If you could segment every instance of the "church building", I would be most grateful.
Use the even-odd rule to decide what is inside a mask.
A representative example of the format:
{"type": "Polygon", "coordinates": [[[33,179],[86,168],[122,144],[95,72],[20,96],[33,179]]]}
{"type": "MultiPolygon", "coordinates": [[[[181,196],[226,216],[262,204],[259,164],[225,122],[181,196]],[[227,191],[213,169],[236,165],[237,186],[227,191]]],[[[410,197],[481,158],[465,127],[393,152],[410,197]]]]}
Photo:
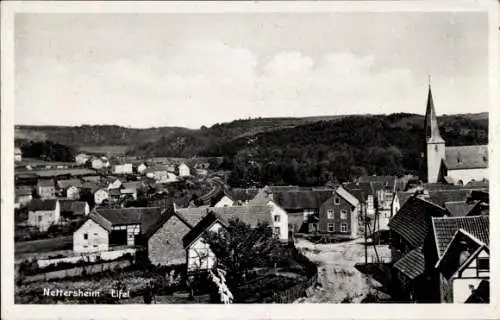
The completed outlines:
{"type": "Polygon", "coordinates": [[[440,134],[430,86],[429,87],[425,123],[426,144],[427,178],[427,183],[434,183],[438,182],[465,185],[472,180],[481,181],[488,178],[488,145],[482,145],[446,147],[445,141],[440,134]]]}

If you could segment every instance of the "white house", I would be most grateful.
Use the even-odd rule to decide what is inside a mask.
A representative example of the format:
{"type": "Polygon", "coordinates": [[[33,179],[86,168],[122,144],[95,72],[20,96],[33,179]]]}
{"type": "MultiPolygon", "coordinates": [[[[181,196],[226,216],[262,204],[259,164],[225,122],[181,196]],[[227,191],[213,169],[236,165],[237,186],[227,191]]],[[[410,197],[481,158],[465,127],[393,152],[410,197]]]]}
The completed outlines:
{"type": "Polygon", "coordinates": [[[113,173],[116,174],[132,174],[133,172],[133,167],[132,163],[125,163],[123,164],[116,164],[114,167],[113,173]]]}
{"type": "Polygon", "coordinates": [[[280,240],[284,241],[288,241],[288,213],[283,209],[274,201],[270,200],[267,205],[271,208],[272,226],[273,232],[280,240]]]}
{"type": "Polygon", "coordinates": [[[59,224],[61,219],[60,210],[60,202],[56,199],[45,199],[47,200],[34,199],[29,203],[28,224],[31,226],[37,227],[40,231],[47,231],[51,225],[59,224]]]}
{"type": "Polygon", "coordinates": [[[142,163],[138,165],[137,168],[137,172],[140,174],[145,173],[143,172],[147,169],[147,165],[143,163],[142,163]]]}
{"type": "Polygon", "coordinates": [[[75,161],[77,165],[82,165],[86,164],[90,157],[89,155],[82,153],[80,153],[75,156],[75,161]]]}
{"type": "Polygon", "coordinates": [[[92,219],[88,219],[81,227],[74,232],[73,237],[73,251],[76,253],[86,253],[103,251],[107,251],[109,247],[109,232],[98,223],[92,219]]]}
{"type": "Polygon", "coordinates": [[[185,177],[190,175],[190,170],[189,166],[184,163],[182,163],[178,166],[179,176],[181,177],[185,177]]]}
{"type": "Polygon", "coordinates": [[[117,189],[121,188],[122,184],[121,180],[117,179],[113,179],[108,185],[107,189],[109,190],[113,189],[117,189]]]}
{"type": "Polygon", "coordinates": [[[215,207],[228,207],[233,206],[234,202],[229,196],[225,194],[214,206],[215,207]]]}
{"type": "Polygon", "coordinates": [[[94,194],[94,200],[96,204],[101,204],[104,200],[109,198],[109,194],[108,190],[104,189],[98,189],[94,194]]]}
{"type": "Polygon", "coordinates": [[[91,163],[92,168],[98,170],[103,169],[105,166],[105,164],[103,160],[99,158],[96,158],[92,160],[91,163]]]}
{"type": "Polygon", "coordinates": [[[145,170],[146,176],[155,180],[156,182],[161,183],[166,183],[178,181],[178,180],[177,176],[173,173],[167,171],[165,167],[150,167],[145,170]]]}
{"type": "Polygon", "coordinates": [[[16,162],[20,162],[22,159],[22,152],[20,148],[16,147],[14,150],[14,161],[16,162]]]}

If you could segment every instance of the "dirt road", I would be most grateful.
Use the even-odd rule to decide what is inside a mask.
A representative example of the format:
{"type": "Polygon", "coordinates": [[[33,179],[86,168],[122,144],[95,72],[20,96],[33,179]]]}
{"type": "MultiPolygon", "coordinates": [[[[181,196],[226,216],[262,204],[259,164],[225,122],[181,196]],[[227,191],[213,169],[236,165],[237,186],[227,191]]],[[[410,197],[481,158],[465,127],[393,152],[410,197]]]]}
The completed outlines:
{"type": "MultiPolygon", "coordinates": [[[[347,242],[330,244],[314,244],[306,240],[298,239],[296,243],[297,248],[301,248],[303,253],[312,261],[318,263],[320,288],[315,290],[313,295],[300,302],[309,303],[332,303],[349,302],[356,303],[361,301],[370,292],[377,294],[379,293],[373,288],[379,285],[377,282],[364,275],[355,269],[354,265],[360,262],[364,262],[364,246],[361,239],[347,242]]],[[[388,257],[390,253],[388,246],[377,246],[377,253],[383,257],[388,257]]],[[[374,248],[369,248],[368,255],[369,261],[375,254],[374,248]]]]}

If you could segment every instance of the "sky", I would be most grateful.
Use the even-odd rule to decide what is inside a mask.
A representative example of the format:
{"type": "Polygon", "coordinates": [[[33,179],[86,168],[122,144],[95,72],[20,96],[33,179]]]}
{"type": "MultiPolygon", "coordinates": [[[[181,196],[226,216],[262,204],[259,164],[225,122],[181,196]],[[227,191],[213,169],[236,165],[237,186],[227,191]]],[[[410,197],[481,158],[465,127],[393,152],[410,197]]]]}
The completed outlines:
{"type": "Polygon", "coordinates": [[[287,117],[356,114],[387,114],[397,112],[424,113],[430,74],[435,107],[438,114],[488,111],[488,21],[485,13],[401,12],[283,13],[191,13],[121,14],[17,13],[15,19],[15,124],[46,125],[112,124],[140,128],[166,126],[180,126],[194,128],[250,117],[287,117]]]}

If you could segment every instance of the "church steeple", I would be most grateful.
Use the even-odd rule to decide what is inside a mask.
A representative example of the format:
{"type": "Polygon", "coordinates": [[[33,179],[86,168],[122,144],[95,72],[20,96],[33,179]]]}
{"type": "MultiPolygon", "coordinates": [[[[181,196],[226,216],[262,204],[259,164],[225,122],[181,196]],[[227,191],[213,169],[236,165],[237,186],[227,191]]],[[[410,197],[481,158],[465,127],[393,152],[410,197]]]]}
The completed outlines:
{"type": "Polygon", "coordinates": [[[425,121],[426,143],[444,143],[445,141],[441,136],[439,130],[436,113],[434,107],[432,94],[430,82],[430,76],[429,79],[429,88],[428,92],[427,105],[425,117],[425,121]]]}

